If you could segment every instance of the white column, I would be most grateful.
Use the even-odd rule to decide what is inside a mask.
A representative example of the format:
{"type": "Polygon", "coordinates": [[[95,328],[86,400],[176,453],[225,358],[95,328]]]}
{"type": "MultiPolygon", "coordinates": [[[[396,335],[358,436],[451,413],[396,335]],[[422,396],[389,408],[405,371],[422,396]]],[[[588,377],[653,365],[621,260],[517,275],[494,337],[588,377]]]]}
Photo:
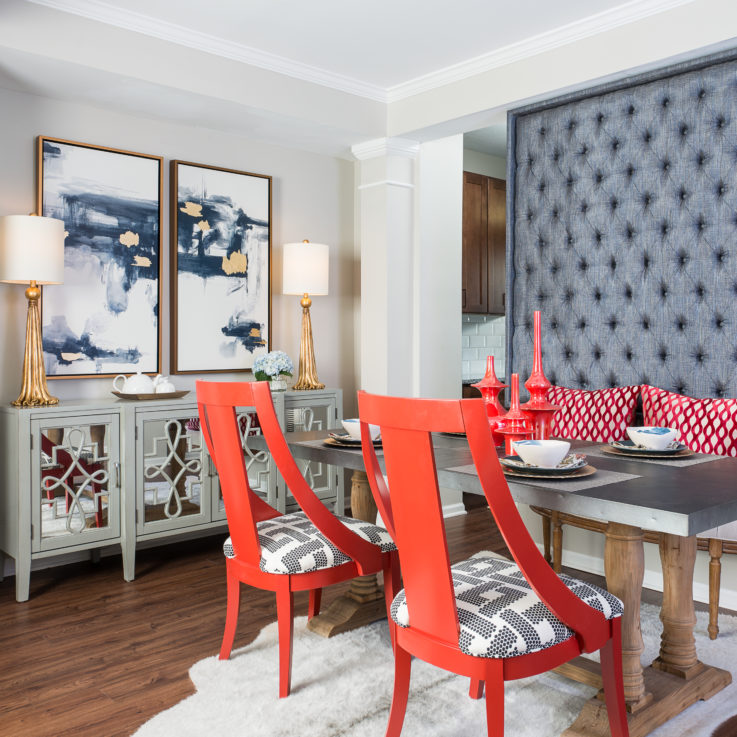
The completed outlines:
{"type": "Polygon", "coordinates": [[[419,148],[418,142],[404,139],[378,139],[354,146],[352,152],[359,162],[357,215],[359,223],[361,282],[360,350],[360,388],[376,393],[406,396],[413,396],[413,367],[414,363],[413,334],[415,207],[415,161],[419,148]]]}

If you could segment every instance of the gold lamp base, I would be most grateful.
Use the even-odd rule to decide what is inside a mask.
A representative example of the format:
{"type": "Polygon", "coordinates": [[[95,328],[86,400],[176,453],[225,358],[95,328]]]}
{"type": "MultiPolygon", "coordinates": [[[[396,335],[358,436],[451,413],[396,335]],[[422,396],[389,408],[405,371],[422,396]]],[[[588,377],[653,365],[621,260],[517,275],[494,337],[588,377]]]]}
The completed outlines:
{"type": "Polygon", "coordinates": [[[42,291],[33,280],[30,285],[25,291],[25,295],[28,301],[28,306],[22,388],[19,396],[11,405],[21,407],[31,407],[55,405],[59,403],[58,398],[52,396],[48,390],[43,357],[39,300],[42,291]]]}
{"type": "Polygon", "coordinates": [[[310,312],[311,300],[306,292],[300,302],[303,309],[300,347],[298,381],[293,385],[293,390],[310,390],[325,389],[325,384],[318,381],[315,359],[310,312]]]}

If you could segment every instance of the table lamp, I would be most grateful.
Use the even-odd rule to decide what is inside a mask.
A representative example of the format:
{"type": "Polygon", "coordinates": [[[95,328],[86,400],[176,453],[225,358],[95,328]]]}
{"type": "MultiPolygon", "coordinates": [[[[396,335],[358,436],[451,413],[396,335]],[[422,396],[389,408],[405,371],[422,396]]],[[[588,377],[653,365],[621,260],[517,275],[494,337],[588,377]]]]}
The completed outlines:
{"type": "Polygon", "coordinates": [[[64,276],[64,244],[65,234],[64,223],[59,219],[29,215],[11,215],[0,217],[0,282],[30,284],[25,291],[28,305],[22,387],[19,397],[11,404],[21,407],[44,406],[58,404],[58,399],[50,395],[47,385],[42,345],[42,332],[39,300],[41,295],[40,284],[62,284],[64,276]]]}
{"type": "Polygon", "coordinates": [[[326,244],[313,243],[305,240],[301,243],[288,243],[284,245],[283,258],[283,294],[303,295],[299,304],[303,307],[298,379],[293,388],[297,390],[309,390],[322,389],[326,386],[318,381],[315,361],[310,312],[311,300],[309,295],[328,295],[329,259],[329,248],[326,244]]]}

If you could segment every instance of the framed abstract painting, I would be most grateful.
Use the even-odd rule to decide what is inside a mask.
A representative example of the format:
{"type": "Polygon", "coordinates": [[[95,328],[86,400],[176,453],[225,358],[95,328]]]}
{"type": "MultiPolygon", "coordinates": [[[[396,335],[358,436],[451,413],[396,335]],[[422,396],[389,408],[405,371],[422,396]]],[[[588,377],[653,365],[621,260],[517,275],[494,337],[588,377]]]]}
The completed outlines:
{"type": "Polygon", "coordinates": [[[161,212],[163,161],[161,157],[47,137],[38,137],[38,213],[63,220],[66,229],[64,284],[44,287],[42,309],[44,358],[47,376],[51,378],[101,377],[133,372],[156,373],[160,371],[161,337],[160,309],[161,297],[161,212]]]}
{"type": "Polygon", "coordinates": [[[270,344],[271,293],[270,288],[271,240],[271,177],[174,160],[171,164],[172,228],[171,259],[172,373],[234,372],[251,369],[255,358],[268,352],[270,344]]]}

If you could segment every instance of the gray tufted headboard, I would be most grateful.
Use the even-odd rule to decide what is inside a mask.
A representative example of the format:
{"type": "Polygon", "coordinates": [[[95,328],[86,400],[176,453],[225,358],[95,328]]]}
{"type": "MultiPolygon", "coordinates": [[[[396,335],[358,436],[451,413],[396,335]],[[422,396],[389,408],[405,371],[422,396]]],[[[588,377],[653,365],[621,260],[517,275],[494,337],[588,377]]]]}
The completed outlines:
{"type": "Polygon", "coordinates": [[[532,368],[532,310],[542,310],[543,364],[549,380],[560,385],[586,389],[645,383],[698,397],[737,396],[737,51],[732,51],[515,110],[508,117],[507,284],[507,372],[518,372],[523,383],[532,368]]]}

